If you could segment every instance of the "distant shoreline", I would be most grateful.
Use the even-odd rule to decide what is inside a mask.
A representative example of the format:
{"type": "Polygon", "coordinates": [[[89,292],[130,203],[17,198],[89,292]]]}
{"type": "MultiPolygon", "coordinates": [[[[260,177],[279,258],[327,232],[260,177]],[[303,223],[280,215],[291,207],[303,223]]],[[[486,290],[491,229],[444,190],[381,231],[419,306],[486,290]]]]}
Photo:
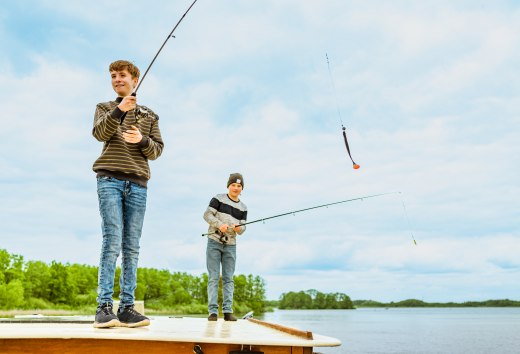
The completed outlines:
{"type": "Polygon", "coordinates": [[[520,307],[520,301],[505,299],[492,299],[484,301],[468,301],[460,303],[454,302],[434,302],[430,303],[415,299],[408,299],[403,301],[386,303],[369,300],[357,300],[351,301],[356,308],[413,308],[420,307],[429,308],[472,307],[520,307]]]}
{"type": "Polygon", "coordinates": [[[323,307],[319,308],[311,303],[302,306],[301,303],[292,304],[292,307],[286,307],[280,306],[280,301],[276,300],[270,300],[266,301],[267,308],[276,308],[282,310],[308,310],[345,309],[368,308],[454,308],[489,307],[520,307],[520,301],[507,299],[493,299],[482,301],[467,301],[458,303],[456,302],[427,302],[416,299],[408,299],[396,302],[380,302],[372,300],[355,300],[351,301],[352,307],[347,308],[331,307],[323,307]]]}
{"type": "MultiPolygon", "coordinates": [[[[459,303],[454,302],[438,303],[430,303],[414,299],[402,300],[404,301],[386,303],[369,300],[353,300],[354,309],[359,308],[452,308],[501,307],[520,307],[520,301],[505,299],[489,300],[478,302],[470,301],[459,303]]],[[[0,310],[0,317],[13,317],[19,315],[23,315],[40,314],[50,316],[89,315],[93,313],[93,309],[84,307],[76,309],[69,308],[65,309],[22,309],[0,310]]],[[[165,311],[159,311],[156,309],[146,309],[146,313],[150,315],[156,315],[175,314],[180,315],[172,309],[165,311]]],[[[270,309],[279,309],[276,305],[276,301],[268,301],[270,309]]],[[[292,308],[287,310],[332,310],[330,309],[316,309],[300,308],[296,309],[292,308]]],[[[195,315],[197,314],[185,313],[182,315],[195,315]]]]}

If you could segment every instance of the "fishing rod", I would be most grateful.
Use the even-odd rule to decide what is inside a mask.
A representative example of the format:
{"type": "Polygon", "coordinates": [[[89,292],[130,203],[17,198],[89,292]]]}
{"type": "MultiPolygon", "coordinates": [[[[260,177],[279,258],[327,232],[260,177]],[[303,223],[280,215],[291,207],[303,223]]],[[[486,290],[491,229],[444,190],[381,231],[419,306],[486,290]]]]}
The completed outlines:
{"type": "Polygon", "coordinates": [[[174,39],[175,37],[173,34],[174,32],[187,14],[191,9],[197,1],[198,0],[194,0],[193,2],[179,20],[176,24],[163,43],[157,52],[149,65],[140,81],[132,94],[135,97],[140,86],[144,80],[148,72],[154,63],[156,59],[169,39],[173,37],[174,39]]]}
{"type": "Polygon", "coordinates": [[[359,169],[360,165],[355,163],[351,155],[346,133],[346,129],[344,125],[339,107],[337,95],[330,67],[329,59],[327,53],[326,54],[326,58],[329,75],[334,94],[335,97],[337,110],[340,121],[340,122],[342,129],[342,133],[347,152],[353,164],[353,168],[355,169],[359,169]]]}
{"type": "MultiPolygon", "coordinates": [[[[326,204],[311,207],[293,211],[288,212],[251,221],[239,224],[235,226],[242,226],[251,224],[259,222],[263,222],[267,220],[298,213],[305,211],[326,207],[338,204],[344,203],[371,198],[378,197],[386,195],[395,194],[399,194],[402,192],[388,192],[384,193],[354,198],[326,204]]],[[[218,234],[220,237],[220,241],[224,243],[228,241],[229,237],[221,232],[218,228],[215,232],[211,233],[205,233],[200,236],[206,236],[214,234],[218,234]]]]}

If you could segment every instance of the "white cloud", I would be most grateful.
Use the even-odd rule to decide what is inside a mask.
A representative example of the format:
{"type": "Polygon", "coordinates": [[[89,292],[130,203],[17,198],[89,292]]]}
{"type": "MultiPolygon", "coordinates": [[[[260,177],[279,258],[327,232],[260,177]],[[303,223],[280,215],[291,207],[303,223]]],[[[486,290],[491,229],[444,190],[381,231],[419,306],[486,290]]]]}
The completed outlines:
{"type": "MultiPolygon", "coordinates": [[[[323,291],[344,291],[352,297],[388,301],[414,297],[434,301],[514,297],[518,292],[518,216],[519,96],[516,63],[519,51],[516,13],[497,6],[484,11],[470,4],[417,5],[329,2],[319,5],[313,1],[234,2],[230,5],[199,2],[179,29],[179,36],[168,43],[139,92],[138,100],[158,112],[166,148],[161,159],[151,162],[152,174],[140,265],[198,273],[205,272],[205,239],[199,235],[207,228],[201,216],[211,196],[224,191],[229,172],[244,172],[246,186],[242,198],[250,208],[249,220],[360,196],[395,191],[404,193],[319,209],[252,225],[239,242],[239,272],[258,274],[266,278],[269,298],[277,298],[281,292],[313,288],[323,291]],[[344,149],[336,108],[341,110],[354,158],[362,167],[354,171],[344,149]],[[339,104],[335,103],[324,56],[328,50],[339,104]],[[401,199],[405,200],[412,230],[405,222],[401,199]],[[419,245],[413,246],[411,230],[419,245]]],[[[110,60],[131,54],[143,71],[166,33],[188,4],[134,3],[119,9],[121,18],[130,18],[138,8],[141,12],[131,39],[140,45],[120,48],[113,44],[126,30],[113,24],[113,17],[93,17],[78,3],[64,2],[58,9],[53,1],[44,6],[75,21],[74,27],[62,29],[68,46],[71,31],[84,32],[85,46],[70,48],[71,56],[52,45],[29,58],[33,66],[23,71],[12,52],[4,50],[0,80],[3,116],[0,185],[3,230],[0,236],[0,248],[35,259],[96,264],[100,248],[99,221],[92,164],[102,147],[90,134],[95,103],[113,98],[106,66],[110,60]],[[55,244],[61,244],[64,251],[56,255],[55,244]]],[[[1,37],[13,41],[16,29],[2,28],[1,37]]]]}

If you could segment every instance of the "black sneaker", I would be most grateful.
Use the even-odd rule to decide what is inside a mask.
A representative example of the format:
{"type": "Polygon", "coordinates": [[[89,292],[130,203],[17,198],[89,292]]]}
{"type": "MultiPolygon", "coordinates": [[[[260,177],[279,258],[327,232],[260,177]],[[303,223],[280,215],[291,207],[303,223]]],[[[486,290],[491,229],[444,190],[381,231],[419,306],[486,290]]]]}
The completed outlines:
{"type": "Polygon", "coordinates": [[[149,318],[141,314],[134,309],[134,305],[130,305],[123,308],[119,308],[117,315],[122,327],[132,327],[149,326],[150,322],[149,318]]]}
{"type": "Polygon", "coordinates": [[[213,313],[211,313],[208,317],[208,321],[217,321],[218,319],[218,318],[217,314],[213,313]]]}
{"type": "Polygon", "coordinates": [[[99,305],[97,309],[95,317],[95,321],[93,325],[96,328],[108,328],[118,326],[120,325],[120,321],[119,321],[117,316],[113,312],[113,305],[110,303],[104,303],[106,304],[99,305]]]}
{"type": "Polygon", "coordinates": [[[231,313],[224,313],[224,320],[227,321],[237,321],[237,318],[231,313]]]}

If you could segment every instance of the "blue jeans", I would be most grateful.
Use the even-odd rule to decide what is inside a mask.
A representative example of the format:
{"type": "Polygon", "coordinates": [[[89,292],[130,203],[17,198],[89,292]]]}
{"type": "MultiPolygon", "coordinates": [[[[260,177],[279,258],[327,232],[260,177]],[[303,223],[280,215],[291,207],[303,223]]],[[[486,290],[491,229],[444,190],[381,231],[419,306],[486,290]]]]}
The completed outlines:
{"type": "Polygon", "coordinates": [[[223,301],[222,308],[224,313],[233,313],[232,309],[234,286],[234,282],[233,277],[235,269],[236,259],[236,245],[228,245],[222,244],[212,239],[208,238],[206,257],[208,274],[208,284],[207,288],[208,296],[208,312],[218,314],[218,293],[220,274],[220,269],[222,264],[223,301]]]}
{"type": "Polygon", "coordinates": [[[120,307],[134,305],[139,249],[139,245],[143,224],[146,206],[147,192],[146,188],[132,182],[120,180],[110,177],[98,177],[97,186],[103,238],[98,276],[98,304],[113,303],[112,299],[117,258],[122,251],[121,275],[119,280],[120,286],[120,307]]]}

